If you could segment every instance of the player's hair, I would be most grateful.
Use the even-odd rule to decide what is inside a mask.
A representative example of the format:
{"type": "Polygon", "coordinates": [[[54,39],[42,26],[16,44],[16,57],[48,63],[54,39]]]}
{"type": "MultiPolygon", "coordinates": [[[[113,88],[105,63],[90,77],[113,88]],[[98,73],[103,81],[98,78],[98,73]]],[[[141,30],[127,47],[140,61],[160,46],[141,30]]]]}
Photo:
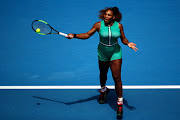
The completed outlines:
{"type": "Polygon", "coordinates": [[[117,7],[110,7],[103,9],[99,11],[100,15],[99,13],[99,18],[102,19],[104,19],[104,15],[107,10],[112,10],[114,15],[115,15],[115,21],[120,22],[122,18],[122,15],[117,7]]]}

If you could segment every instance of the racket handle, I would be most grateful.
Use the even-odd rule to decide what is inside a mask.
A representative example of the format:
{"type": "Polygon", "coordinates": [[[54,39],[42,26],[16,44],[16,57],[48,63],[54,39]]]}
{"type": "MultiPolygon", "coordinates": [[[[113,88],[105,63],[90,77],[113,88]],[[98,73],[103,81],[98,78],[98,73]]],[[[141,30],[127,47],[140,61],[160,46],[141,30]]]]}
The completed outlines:
{"type": "Polygon", "coordinates": [[[68,35],[64,33],[60,32],[59,33],[59,34],[64,36],[67,37],[68,35]]]}

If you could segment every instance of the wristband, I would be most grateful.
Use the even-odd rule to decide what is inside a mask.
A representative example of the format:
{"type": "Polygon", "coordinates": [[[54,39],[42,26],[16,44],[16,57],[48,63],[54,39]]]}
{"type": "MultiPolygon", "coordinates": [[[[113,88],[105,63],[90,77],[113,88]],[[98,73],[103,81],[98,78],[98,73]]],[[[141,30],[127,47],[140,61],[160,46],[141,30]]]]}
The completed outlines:
{"type": "Polygon", "coordinates": [[[76,38],[76,34],[74,34],[74,38],[76,38]]]}

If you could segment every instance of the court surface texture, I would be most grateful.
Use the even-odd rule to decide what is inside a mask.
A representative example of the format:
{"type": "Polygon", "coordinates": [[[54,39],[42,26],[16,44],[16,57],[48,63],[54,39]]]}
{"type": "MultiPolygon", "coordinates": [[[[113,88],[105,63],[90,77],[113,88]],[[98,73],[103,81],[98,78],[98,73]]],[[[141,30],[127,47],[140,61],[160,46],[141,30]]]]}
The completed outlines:
{"type": "Polygon", "coordinates": [[[1,17],[0,22],[0,95],[0,120],[60,120],[97,120],[101,119],[106,120],[114,120],[118,119],[129,120],[179,120],[180,110],[180,70],[179,72],[180,64],[180,33],[180,0],[130,0],[126,1],[116,0],[50,0],[52,1],[44,0],[39,1],[35,0],[18,0],[14,1],[10,0],[5,1],[0,1],[0,13],[1,17]],[[49,35],[45,36],[37,34],[31,29],[31,22],[37,19],[46,21],[54,28],[65,33],[84,33],[90,30],[95,23],[102,20],[98,19],[99,10],[109,7],[113,7],[117,6],[122,14],[122,20],[120,23],[123,25],[126,38],[131,42],[136,43],[139,51],[135,52],[127,46],[123,45],[119,38],[119,43],[122,49],[122,55],[123,59],[122,68],[123,98],[124,96],[123,118],[116,117],[116,103],[117,97],[115,93],[113,79],[109,70],[108,75],[107,86],[110,86],[110,91],[107,97],[107,101],[102,105],[98,103],[100,83],[99,82],[99,71],[98,64],[97,47],[99,43],[99,36],[97,32],[87,40],[74,39],[70,40],[60,35],[49,35]]]}

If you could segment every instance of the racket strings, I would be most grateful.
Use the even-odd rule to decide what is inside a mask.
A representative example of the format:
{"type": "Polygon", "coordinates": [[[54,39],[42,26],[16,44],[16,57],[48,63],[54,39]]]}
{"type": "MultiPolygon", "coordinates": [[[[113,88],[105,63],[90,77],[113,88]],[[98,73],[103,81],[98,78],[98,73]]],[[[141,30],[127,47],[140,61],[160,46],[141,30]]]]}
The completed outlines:
{"type": "Polygon", "coordinates": [[[39,33],[42,34],[50,34],[52,30],[50,26],[49,25],[39,21],[34,21],[32,25],[33,28],[36,32],[36,28],[37,30],[39,27],[40,31],[39,33]]]}

